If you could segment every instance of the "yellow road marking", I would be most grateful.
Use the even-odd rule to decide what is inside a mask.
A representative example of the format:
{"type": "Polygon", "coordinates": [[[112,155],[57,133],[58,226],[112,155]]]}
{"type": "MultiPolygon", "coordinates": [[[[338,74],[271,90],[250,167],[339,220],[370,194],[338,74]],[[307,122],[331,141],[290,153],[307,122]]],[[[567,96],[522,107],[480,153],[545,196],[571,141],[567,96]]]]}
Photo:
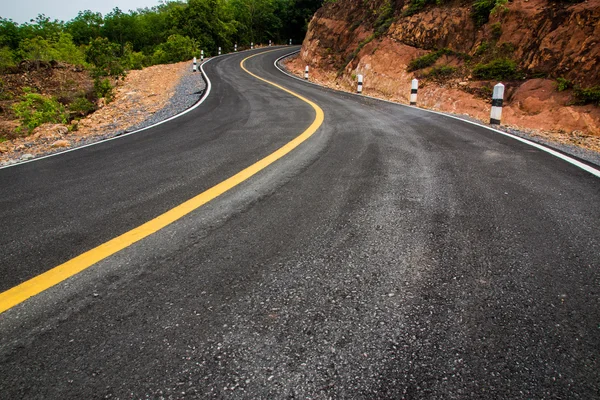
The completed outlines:
{"type": "Polygon", "coordinates": [[[296,93],[256,75],[246,69],[244,63],[249,59],[265,52],[247,57],[239,63],[243,70],[255,78],[274,86],[296,97],[312,106],[316,113],[315,120],[304,132],[285,145],[269,155],[224,181],[146,223],[123,234],[52,269],[14,287],[0,294],[0,314],[20,303],[38,294],[88,268],[98,262],[118,252],[156,232],[202,206],[253,176],[290,152],[314,134],[321,125],[324,119],[324,113],[318,105],[296,93]]]}

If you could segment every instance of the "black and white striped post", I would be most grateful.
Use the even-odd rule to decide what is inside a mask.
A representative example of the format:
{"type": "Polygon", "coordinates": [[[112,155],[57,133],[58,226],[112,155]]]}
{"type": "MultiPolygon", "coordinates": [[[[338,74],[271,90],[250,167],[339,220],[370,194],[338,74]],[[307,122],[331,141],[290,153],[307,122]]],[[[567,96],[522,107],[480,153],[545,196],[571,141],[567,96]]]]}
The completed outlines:
{"type": "Polygon", "coordinates": [[[505,87],[502,83],[498,83],[498,84],[494,86],[492,100],[492,105],[490,117],[490,124],[494,125],[498,125],[501,123],[501,119],[503,103],[504,91],[505,87]]]}
{"type": "Polygon", "coordinates": [[[195,57],[193,57],[193,72],[197,72],[197,58],[195,57]]]}
{"type": "Polygon", "coordinates": [[[289,39],[289,44],[291,47],[292,43],[292,39],[289,39]]]}
{"type": "Polygon", "coordinates": [[[251,49],[254,49],[254,44],[255,43],[251,42],[251,49]]]}
{"type": "Polygon", "coordinates": [[[363,75],[359,74],[357,78],[358,78],[357,93],[360,94],[362,93],[363,87],[363,75]]]}
{"type": "Polygon", "coordinates": [[[237,52],[237,43],[235,43],[234,46],[234,52],[237,52]]]}
{"type": "Polygon", "coordinates": [[[418,85],[418,81],[417,79],[413,79],[411,83],[410,106],[411,105],[416,105],[417,99],[418,85]]]}
{"type": "Polygon", "coordinates": [[[304,76],[305,80],[308,80],[309,78],[309,68],[308,64],[305,68],[305,72],[304,76]]]}
{"type": "Polygon", "coordinates": [[[273,46],[272,45],[272,41],[270,39],[269,41],[269,47],[273,46]]]}
{"type": "Polygon", "coordinates": [[[204,52],[205,51],[201,50],[200,59],[201,63],[203,62],[204,58],[204,52]]]}
{"type": "Polygon", "coordinates": [[[221,55],[222,54],[222,50],[221,47],[218,47],[218,55],[221,55]]]}

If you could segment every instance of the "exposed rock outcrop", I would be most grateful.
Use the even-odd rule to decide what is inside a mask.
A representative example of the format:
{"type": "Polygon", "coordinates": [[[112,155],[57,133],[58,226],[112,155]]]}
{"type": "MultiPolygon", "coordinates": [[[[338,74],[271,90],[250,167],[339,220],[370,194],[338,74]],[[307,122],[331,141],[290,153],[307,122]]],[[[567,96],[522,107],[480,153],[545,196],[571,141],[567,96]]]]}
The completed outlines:
{"type": "Polygon", "coordinates": [[[310,24],[299,58],[290,64],[290,68],[300,70],[305,64],[312,65],[311,77],[330,85],[352,90],[357,73],[365,76],[365,93],[407,102],[411,78],[418,77],[421,81],[419,105],[441,110],[468,114],[486,121],[489,117],[490,89],[498,80],[476,80],[471,73],[476,65],[498,59],[507,59],[515,62],[517,74],[503,80],[507,87],[503,122],[522,127],[600,135],[600,111],[597,105],[578,105],[573,89],[557,92],[556,78],[566,79],[571,86],[586,88],[600,85],[600,0],[588,0],[577,4],[544,0],[516,0],[497,6],[486,24],[478,26],[470,0],[456,0],[440,5],[429,5],[415,13],[410,12],[410,2],[382,0],[359,1],[340,0],[327,4],[317,12],[310,24]],[[450,50],[431,66],[408,72],[410,61],[439,49],[450,50]],[[442,78],[431,75],[432,67],[449,66],[452,73],[442,78]]]}

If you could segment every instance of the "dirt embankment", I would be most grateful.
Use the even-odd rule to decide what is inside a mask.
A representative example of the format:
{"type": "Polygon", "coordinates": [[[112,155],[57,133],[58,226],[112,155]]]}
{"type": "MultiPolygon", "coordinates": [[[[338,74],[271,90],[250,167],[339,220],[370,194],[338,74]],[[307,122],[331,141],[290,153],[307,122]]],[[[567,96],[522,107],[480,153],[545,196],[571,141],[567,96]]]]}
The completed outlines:
{"type": "Polygon", "coordinates": [[[300,74],[306,65],[311,66],[311,79],[338,89],[355,91],[357,74],[364,75],[364,94],[408,103],[411,80],[416,77],[420,80],[418,99],[419,106],[449,112],[468,115],[489,122],[492,88],[499,80],[475,79],[472,67],[498,59],[514,60],[518,70],[514,77],[501,81],[506,85],[503,124],[529,130],[536,130],[536,134],[564,143],[573,144],[600,151],[600,107],[592,104],[579,106],[572,86],[589,87],[600,84],[600,0],[589,0],[572,5],[541,0],[514,0],[490,16],[490,21],[478,27],[473,19],[471,5],[460,1],[441,6],[430,6],[413,15],[403,17],[409,5],[396,0],[391,22],[381,31],[381,11],[387,0],[360,2],[341,0],[321,8],[312,20],[299,57],[288,63],[288,69],[300,74]],[[442,49],[450,50],[429,66],[409,71],[412,60],[442,49]],[[557,77],[571,82],[565,91],[558,91],[557,77]],[[440,68],[446,68],[447,74],[439,74],[440,68]]]}
{"type": "Polygon", "coordinates": [[[40,94],[56,97],[71,95],[78,93],[88,93],[93,90],[93,82],[88,72],[66,64],[58,64],[44,68],[28,68],[17,73],[3,75],[6,96],[1,104],[0,125],[3,137],[11,139],[0,143],[0,163],[12,160],[26,160],[39,155],[51,153],[94,141],[112,132],[123,131],[147,119],[153,114],[164,107],[173,95],[177,84],[189,62],[174,64],[158,65],[139,70],[130,71],[124,79],[117,81],[114,90],[114,100],[107,104],[104,99],[97,100],[98,110],[84,118],[67,125],[59,124],[43,124],[28,135],[15,131],[19,124],[11,110],[11,105],[18,101],[24,87],[30,87],[40,94]]]}

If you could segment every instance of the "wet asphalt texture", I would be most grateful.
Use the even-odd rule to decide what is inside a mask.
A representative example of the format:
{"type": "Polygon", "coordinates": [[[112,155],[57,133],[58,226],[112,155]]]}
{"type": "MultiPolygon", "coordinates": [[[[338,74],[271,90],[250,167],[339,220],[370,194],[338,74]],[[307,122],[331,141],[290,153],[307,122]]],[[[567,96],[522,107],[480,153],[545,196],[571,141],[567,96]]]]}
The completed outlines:
{"type": "MultiPolygon", "coordinates": [[[[106,259],[78,275],[0,315],[0,399],[29,398],[363,398],[485,399],[598,398],[600,394],[600,179],[532,147],[484,129],[439,115],[315,87],[285,76],[273,67],[274,60],[292,50],[285,48],[249,59],[247,69],[315,101],[326,113],[322,127],[299,148],[239,186],[155,234],[106,259]]],[[[193,112],[148,131],[44,160],[0,170],[0,274],[0,290],[6,290],[152,218],[236,173],[287,143],[310,125],[315,112],[305,103],[244,73],[238,64],[250,52],[215,59],[204,66],[213,88],[205,102],[193,112]]]]}

